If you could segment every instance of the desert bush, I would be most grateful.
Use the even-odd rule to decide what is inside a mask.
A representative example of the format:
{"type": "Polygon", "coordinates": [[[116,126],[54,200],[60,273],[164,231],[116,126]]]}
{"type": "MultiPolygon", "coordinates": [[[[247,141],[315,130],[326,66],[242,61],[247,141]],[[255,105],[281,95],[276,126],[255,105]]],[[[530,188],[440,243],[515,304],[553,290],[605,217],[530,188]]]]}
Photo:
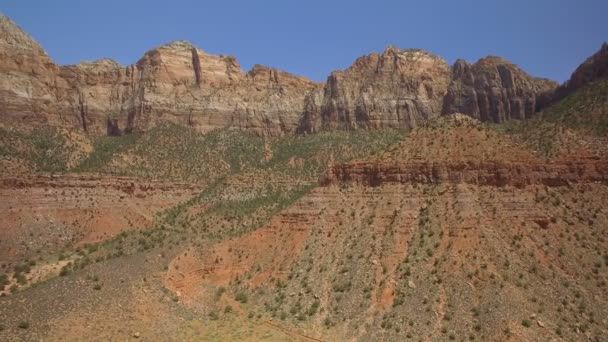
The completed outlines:
{"type": "Polygon", "coordinates": [[[244,304],[245,302],[246,304],[248,299],[246,293],[242,292],[236,293],[235,300],[244,304]]]}

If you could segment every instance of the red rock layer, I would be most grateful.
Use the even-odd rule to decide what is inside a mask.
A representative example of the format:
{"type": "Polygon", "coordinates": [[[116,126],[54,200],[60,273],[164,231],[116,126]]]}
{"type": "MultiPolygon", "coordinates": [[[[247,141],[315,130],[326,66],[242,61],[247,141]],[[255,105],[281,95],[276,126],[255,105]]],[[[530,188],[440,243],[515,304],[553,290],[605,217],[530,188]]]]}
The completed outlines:
{"type": "Polygon", "coordinates": [[[509,186],[522,187],[534,184],[540,184],[548,186],[563,186],[573,183],[608,183],[608,161],[590,159],[579,161],[557,161],[544,163],[538,162],[529,163],[481,162],[437,162],[379,163],[357,162],[332,166],[321,183],[325,185],[349,182],[361,183],[372,186],[377,186],[387,183],[415,183],[428,184],[451,183],[462,183],[486,186],[509,186]]]}

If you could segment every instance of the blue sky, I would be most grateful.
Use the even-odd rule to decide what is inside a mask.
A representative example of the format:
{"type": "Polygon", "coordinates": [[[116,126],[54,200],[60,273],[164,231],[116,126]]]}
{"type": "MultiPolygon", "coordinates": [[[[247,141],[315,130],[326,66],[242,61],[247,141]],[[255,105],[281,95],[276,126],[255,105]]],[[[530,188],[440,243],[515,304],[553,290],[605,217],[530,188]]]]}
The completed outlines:
{"type": "Polygon", "coordinates": [[[359,56],[384,49],[389,43],[404,48],[422,48],[444,57],[451,63],[460,57],[472,62],[487,55],[499,55],[514,62],[533,75],[564,81],[583,60],[595,52],[608,37],[608,0],[512,0],[508,1],[474,0],[363,1],[273,0],[262,1],[126,0],[87,1],[81,0],[3,0],[0,9],[40,42],[57,63],[70,64],[107,57],[115,59],[125,65],[136,62],[147,50],[174,40],[187,39],[209,53],[235,55],[245,70],[257,63],[272,66],[320,81],[324,80],[332,70],[347,68],[359,56]]]}

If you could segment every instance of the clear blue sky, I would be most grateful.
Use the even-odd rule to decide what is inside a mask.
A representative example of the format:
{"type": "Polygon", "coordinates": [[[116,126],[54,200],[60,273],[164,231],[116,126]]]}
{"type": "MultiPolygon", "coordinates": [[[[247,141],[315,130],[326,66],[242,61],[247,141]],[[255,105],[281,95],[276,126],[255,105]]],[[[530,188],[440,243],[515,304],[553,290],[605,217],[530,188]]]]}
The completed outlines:
{"type": "Polygon", "coordinates": [[[532,74],[561,81],[566,80],[577,65],[594,52],[608,39],[608,0],[465,0],[371,1],[269,0],[265,1],[125,0],[86,1],[80,0],[3,0],[0,9],[34,37],[59,64],[69,64],[106,57],[113,58],[126,65],[136,62],[148,49],[174,40],[187,39],[207,52],[235,55],[246,71],[256,63],[272,66],[317,80],[324,80],[331,71],[348,67],[359,56],[376,51],[382,51],[389,43],[404,48],[422,48],[442,56],[451,63],[460,57],[472,62],[486,55],[498,55],[510,60],[532,74]]]}

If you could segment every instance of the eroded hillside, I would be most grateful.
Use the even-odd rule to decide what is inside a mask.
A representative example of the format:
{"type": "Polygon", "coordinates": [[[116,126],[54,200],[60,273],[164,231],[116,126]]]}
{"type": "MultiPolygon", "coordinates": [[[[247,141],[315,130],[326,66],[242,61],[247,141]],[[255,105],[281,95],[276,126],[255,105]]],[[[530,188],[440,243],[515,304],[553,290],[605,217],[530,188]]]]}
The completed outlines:
{"type": "MultiPolygon", "coordinates": [[[[595,168],[603,175],[598,179],[550,170],[553,178],[564,180],[547,182],[540,178],[527,178],[525,182],[469,182],[466,178],[425,175],[396,178],[383,171],[382,182],[375,173],[379,165],[415,165],[422,155],[433,163],[479,159],[489,163],[542,163],[542,156],[517,144],[510,139],[465,117],[441,119],[417,130],[381,156],[368,159],[368,167],[361,167],[361,162],[351,162],[330,169],[324,186],[317,188],[254,232],[203,247],[193,246],[177,256],[169,265],[165,278],[167,285],[187,306],[206,313],[211,318],[229,316],[222,312],[227,302],[243,314],[264,321],[278,320],[308,336],[323,339],[395,340],[402,337],[428,340],[459,339],[496,340],[601,339],[607,332],[606,311],[606,224],[608,217],[602,204],[608,197],[605,162],[595,168]],[[367,177],[344,177],[345,171],[354,169],[367,177]],[[425,145],[423,136],[434,136],[437,148],[425,145]]],[[[506,178],[527,175],[516,168],[503,171],[506,178]]],[[[474,172],[481,164],[470,163],[466,168],[474,172]]]]}
{"type": "Polygon", "coordinates": [[[433,340],[466,337],[484,340],[528,340],[598,338],[606,334],[605,307],[606,289],[606,226],[608,215],[602,204],[608,199],[605,154],[584,144],[564,144],[564,151],[579,150],[552,158],[507,134],[460,114],[435,119],[408,133],[396,131],[327,132],[305,137],[261,138],[224,130],[202,135],[191,129],[173,125],[161,126],[144,135],[88,139],[61,154],[50,154],[26,132],[11,131],[16,148],[6,152],[5,159],[36,166],[42,174],[18,174],[4,180],[3,196],[6,204],[7,232],[15,232],[2,239],[6,251],[17,251],[4,266],[5,297],[2,314],[6,336],[57,339],[81,334],[91,340],[138,335],[153,339],[173,330],[173,340],[230,336],[238,340],[251,336],[270,336],[276,340],[395,339],[405,336],[433,340]],[[65,171],[81,175],[44,176],[47,165],[59,165],[65,171]],[[34,316],[19,301],[36,297],[40,303],[34,316]],[[84,333],[80,328],[83,320],[100,322],[84,333]],[[41,330],[43,322],[54,322],[52,331],[41,330]],[[18,327],[22,320],[32,325],[27,330],[18,327]],[[163,319],[169,313],[181,319],[163,319]]]}
{"type": "Polygon", "coordinates": [[[470,340],[491,341],[604,341],[608,333],[608,173],[606,45],[581,65],[564,85],[531,76],[503,58],[489,56],[471,64],[460,59],[451,67],[441,58],[419,49],[390,48],[358,58],[350,68],[332,73],[324,85],[258,64],[244,73],[235,57],[209,54],[181,40],[149,50],[135,65],[124,66],[107,59],[70,66],[57,66],[38,43],[5,16],[0,14],[0,216],[0,340],[98,341],[135,339],[173,341],[207,340],[332,341],[470,340]]]}

